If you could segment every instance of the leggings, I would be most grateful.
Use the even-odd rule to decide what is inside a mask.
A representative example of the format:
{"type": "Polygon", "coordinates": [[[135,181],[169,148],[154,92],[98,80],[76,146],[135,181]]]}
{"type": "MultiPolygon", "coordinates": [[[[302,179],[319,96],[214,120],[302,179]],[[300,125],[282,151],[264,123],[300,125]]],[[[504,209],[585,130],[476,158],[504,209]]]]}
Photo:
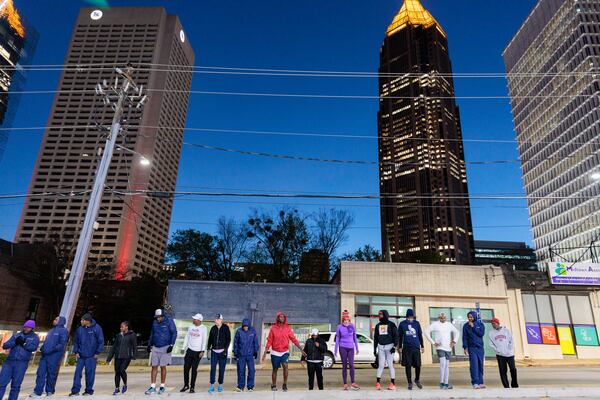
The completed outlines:
{"type": "Polygon", "coordinates": [[[127,374],[126,370],[130,363],[131,359],[124,359],[116,358],[114,363],[115,377],[115,387],[118,388],[120,387],[120,381],[122,380],[124,386],[127,386],[127,374]]]}
{"type": "Polygon", "coordinates": [[[395,370],[393,364],[394,358],[391,350],[394,346],[392,343],[387,345],[378,345],[378,364],[377,377],[379,380],[382,376],[385,368],[386,361],[390,372],[390,378],[395,380],[395,370]]]}
{"type": "Polygon", "coordinates": [[[352,384],[356,383],[355,382],[355,377],[354,358],[355,350],[352,348],[339,347],[339,352],[341,357],[342,365],[342,370],[343,382],[345,386],[347,383],[347,371],[349,368],[350,374],[350,379],[352,384]]]}

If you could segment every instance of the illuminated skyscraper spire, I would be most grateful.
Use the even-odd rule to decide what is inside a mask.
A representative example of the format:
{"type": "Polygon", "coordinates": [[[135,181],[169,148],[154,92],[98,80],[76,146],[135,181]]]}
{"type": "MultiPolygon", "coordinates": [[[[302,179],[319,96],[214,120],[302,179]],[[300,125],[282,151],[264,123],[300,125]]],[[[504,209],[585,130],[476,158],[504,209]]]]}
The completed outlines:
{"type": "Polygon", "coordinates": [[[387,30],[387,36],[391,35],[409,25],[412,26],[422,26],[426,28],[436,25],[438,30],[445,36],[445,34],[440,26],[430,12],[425,9],[419,0],[405,0],[403,5],[398,13],[393,20],[387,30]]]}

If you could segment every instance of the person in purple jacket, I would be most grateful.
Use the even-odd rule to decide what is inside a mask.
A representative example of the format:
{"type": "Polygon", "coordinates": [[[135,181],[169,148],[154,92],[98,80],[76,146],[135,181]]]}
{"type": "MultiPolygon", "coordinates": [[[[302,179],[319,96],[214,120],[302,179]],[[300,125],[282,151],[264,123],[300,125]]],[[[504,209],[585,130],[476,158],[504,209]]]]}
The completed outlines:
{"type": "Polygon", "coordinates": [[[359,353],[358,343],[357,339],[355,326],[350,321],[350,316],[347,310],[344,310],[342,314],[342,322],[338,326],[336,330],[335,343],[335,355],[340,354],[342,363],[342,374],[344,386],[344,390],[348,390],[347,371],[349,368],[351,384],[350,387],[354,390],[359,390],[360,388],[355,382],[354,355],[359,353]]]}

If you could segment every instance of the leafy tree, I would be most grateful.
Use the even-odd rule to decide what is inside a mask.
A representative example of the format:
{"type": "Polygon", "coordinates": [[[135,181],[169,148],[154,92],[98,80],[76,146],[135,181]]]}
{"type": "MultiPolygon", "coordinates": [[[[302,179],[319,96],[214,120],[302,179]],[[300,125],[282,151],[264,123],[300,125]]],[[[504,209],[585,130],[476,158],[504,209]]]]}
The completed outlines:
{"type": "Polygon", "coordinates": [[[353,253],[348,253],[344,254],[341,258],[342,261],[350,261],[373,262],[382,262],[382,257],[380,251],[368,244],[367,244],[362,247],[358,249],[353,253]]]}
{"type": "Polygon", "coordinates": [[[293,281],[298,278],[299,264],[303,252],[307,250],[310,238],[304,217],[299,214],[297,210],[290,211],[283,209],[274,217],[266,213],[259,214],[256,210],[248,222],[249,229],[247,233],[248,237],[254,241],[255,247],[253,251],[255,257],[259,258],[263,257],[269,260],[277,270],[281,281],[293,281]]]}
{"type": "Polygon", "coordinates": [[[173,271],[168,274],[170,278],[187,279],[218,280],[223,279],[223,272],[219,262],[219,255],[216,238],[209,234],[192,229],[176,231],[166,249],[166,260],[173,267],[173,271]]]}
{"type": "Polygon", "coordinates": [[[430,250],[421,250],[416,252],[408,254],[405,261],[412,263],[437,264],[443,264],[445,261],[443,257],[439,252],[430,250]]]}
{"type": "Polygon", "coordinates": [[[312,240],[314,248],[321,250],[331,261],[335,253],[342,244],[348,240],[348,231],[354,221],[354,217],[348,210],[340,209],[321,209],[311,217],[315,223],[315,227],[313,230],[313,236],[312,240]]]}

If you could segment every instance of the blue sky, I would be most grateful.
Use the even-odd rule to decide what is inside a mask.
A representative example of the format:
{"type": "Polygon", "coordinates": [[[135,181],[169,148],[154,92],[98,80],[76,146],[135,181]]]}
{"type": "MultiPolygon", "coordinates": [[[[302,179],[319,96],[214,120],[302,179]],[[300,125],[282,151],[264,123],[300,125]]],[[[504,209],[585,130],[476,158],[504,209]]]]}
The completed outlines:
{"type": "MultiPolygon", "coordinates": [[[[111,0],[110,5],[163,5],[169,12],[179,15],[196,53],[196,65],[209,66],[377,72],[379,60],[379,50],[386,28],[402,4],[402,0],[314,0],[292,1],[259,0],[254,1],[208,0],[111,0]]],[[[270,192],[345,192],[378,194],[378,173],[375,165],[343,165],[252,157],[184,147],[177,184],[180,190],[201,190],[215,188],[244,191],[259,190],[270,192]]],[[[323,133],[377,136],[377,100],[273,98],[192,95],[186,126],[195,128],[323,133]]],[[[503,72],[502,51],[534,5],[536,0],[479,1],[467,0],[422,0],[448,35],[454,72],[503,72]]],[[[377,160],[377,140],[243,134],[186,131],[185,140],[189,142],[247,150],[326,158],[377,160]]],[[[369,78],[261,77],[195,74],[193,90],[360,95],[377,95],[377,80],[369,78]]],[[[14,0],[21,12],[36,28],[40,36],[34,64],[62,64],[78,8],[89,3],[75,0],[14,0]]],[[[472,201],[475,239],[531,241],[526,203],[522,200],[472,201]]],[[[241,203],[235,199],[197,199],[176,201],[172,221],[171,230],[191,227],[210,231],[221,214],[243,219],[255,208],[271,209],[278,206],[265,199],[246,199],[241,203]]],[[[508,99],[496,100],[459,100],[464,139],[515,139],[508,99]]],[[[42,135],[41,131],[25,132],[11,132],[7,148],[0,165],[0,193],[23,193],[27,191],[42,135]]],[[[292,206],[309,214],[322,204],[351,209],[357,220],[342,251],[349,251],[367,243],[380,247],[378,201],[303,200],[292,206]]],[[[523,194],[519,164],[468,166],[469,191],[473,194],[523,194]]],[[[45,126],[52,100],[51,95],[28,95],[22,98],[14,127],[45,126]]],[[[508,93],[505,79],[455,79],[457,96],[503,96],[508,93]]],[[[497,144],[466,142],[466,161],[517,159],[516,143],[497,144]]],[[[0,200],[0,237],[12,241],[23,203],[13,200],[0,200]]],[[[25,90],[55,89],[58,79],[57,72],[30,72],[25,90]]]]}

